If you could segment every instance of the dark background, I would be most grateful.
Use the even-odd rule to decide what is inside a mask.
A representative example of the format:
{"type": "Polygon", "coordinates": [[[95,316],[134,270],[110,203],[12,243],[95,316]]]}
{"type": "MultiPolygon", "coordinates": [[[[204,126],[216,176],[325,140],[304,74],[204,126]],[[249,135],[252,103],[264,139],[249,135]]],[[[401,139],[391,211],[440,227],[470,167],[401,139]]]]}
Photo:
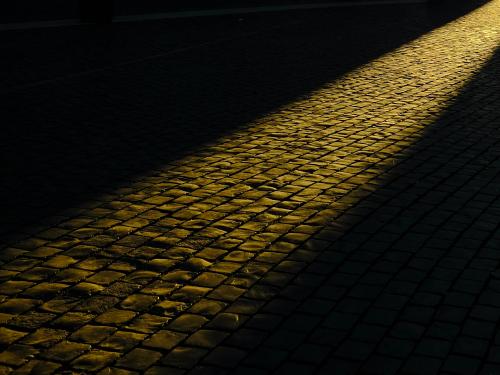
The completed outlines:
{"type": "MultiPolygon", "coordinates": [[[[304,4],[337,2],[341,0],[171,0],[167,1],[163,0],[115,0],[115,15],[124,15],[199,9],[229,8],[240,7],[248,7],[291,4],[304,4]]],[[[78,11],[79,7],[78,0],[48,0],[44,1],[34,0],[7,0],[0,2],[0,23],[38,21],[69,19],[78,18],[78,11]]],[[[353,2],[360,0],[342,0],[353,2]]],[[[83,0],[82,1],[90,2],[93,0],[83,0]]]]}

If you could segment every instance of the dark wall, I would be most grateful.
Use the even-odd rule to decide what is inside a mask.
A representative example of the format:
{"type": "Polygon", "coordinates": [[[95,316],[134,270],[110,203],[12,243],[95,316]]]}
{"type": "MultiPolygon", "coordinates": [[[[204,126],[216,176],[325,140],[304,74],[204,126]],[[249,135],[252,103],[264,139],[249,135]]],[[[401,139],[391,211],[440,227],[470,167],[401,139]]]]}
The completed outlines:
{"type": "Polygon", "coordinates": [[[0,23],[17,22],[41,21],[78,18],[78,0],[2,0],[0,3],[0,23]]]}
{"type": "Polygon", "coordinates": [[[134,0],[115,0],[116,13],[121,15],[136,14],[155,12],[163,12],[181,10],[206,9],[226,8],[247,7],[268,6],[273,5],[296,4],[312,4],[345,1],[355,2],[360,0],[172,0],[168,1],[160,0],[144,0],[140,1],[134,0]]]}
{"type": "MultiPolygon", "coordinates": [[[[360,0],[114,0],[115,15],[125,15],[175,11],[199,9],[229,8],[238,7],[250,7],[270,5],[297,4],[317,3],[341,1],[350,1],[354,2],[360,0]]],[[[17,22],[42,21],[50,20],[71,19],[78,18],[79,0],[3,0],[0,3],[0,23],[17,22]]],[[[95,0],[80,0],[87,3],[95,0]]],[[[99,2],[103,2],[106,0],[96,0],[99,2]]]]}

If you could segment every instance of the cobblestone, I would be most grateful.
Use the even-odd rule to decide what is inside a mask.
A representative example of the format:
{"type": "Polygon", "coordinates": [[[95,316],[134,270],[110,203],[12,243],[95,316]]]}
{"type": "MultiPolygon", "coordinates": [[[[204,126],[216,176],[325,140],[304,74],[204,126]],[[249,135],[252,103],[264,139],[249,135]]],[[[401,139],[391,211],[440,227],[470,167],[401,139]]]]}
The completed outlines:
{"type": "MultiPolygon", "coordinates": [[[[248,17],[233,24],[231,18],[219,20],[235,33],[221,40],[217,26],[201,23],[207,35],[192,34],[182,50],[173,50],[168,24],[162,22],[114,26],[98,34],[83,27],[66,31],[73,36],[92,39],[112,68],[96,67],[90,52],[74,49],[76,66],[90,70],[57,78],[49,71],[64,62],[41,64],[37,69],[20,60],[18,70],[31,71],[32,78],[4,74],[7,88],[0,95],[9,112],[2,146],[8,180],[2,192],[7,220],[1,219],[0,278],[0,373],[197,374],[493,374],[498,372],[499,269],[499,138],[498,134],[500,1],[492,0],[483,4],[410,5],[248,17]],[[171,41],[172,47],[151,36],[152,31],[171,41]],[[104,37],[117,48],[108,53],[104,37]]],[[[27,36],[11,32],[5,40],[6,50],[16,51],[27,36]]],[[[64,40],[47,30],[47,40],[64,40]]]]}

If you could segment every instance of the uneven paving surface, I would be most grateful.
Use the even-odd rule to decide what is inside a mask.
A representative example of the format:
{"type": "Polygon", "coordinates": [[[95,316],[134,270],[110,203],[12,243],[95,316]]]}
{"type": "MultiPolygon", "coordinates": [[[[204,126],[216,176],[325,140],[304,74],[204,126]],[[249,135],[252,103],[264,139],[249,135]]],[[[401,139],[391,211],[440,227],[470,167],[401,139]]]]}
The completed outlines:
{"type": "MultiPolygon", "coordinates": [[[[283,21],[281,29],[238,34],[239,38],[190,50],[31,85],[20,76],[4,76],[11,89],[1,96],[10,111],[2,142],[5,165],[3,240],[0,274],[0,373],[201,374],[500,374],[500,271],[500,102],[500,0],[494,0],[462,16],[437,17],[447,9],[416,7],[349,12],[338,15],[308,13],[299,24],[297,18],[283,21]],[[366,21],[349,28],[347,23],[366,21]]],[[[35,70],[37,83],[53,73],[35,70]]]]}

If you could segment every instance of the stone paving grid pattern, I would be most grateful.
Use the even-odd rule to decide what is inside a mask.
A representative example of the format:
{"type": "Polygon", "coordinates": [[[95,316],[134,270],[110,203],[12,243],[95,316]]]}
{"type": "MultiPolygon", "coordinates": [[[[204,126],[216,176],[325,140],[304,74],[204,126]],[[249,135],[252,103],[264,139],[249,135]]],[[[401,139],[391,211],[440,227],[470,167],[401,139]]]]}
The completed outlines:
{"type": "Polygon", "coordinates": [[[489,113],[472,110],[453,113],[453,105],[470,82],[476,90],[488,88],[481,99],[487,109],[498,101],[498,65],[478,83],[472,81],[493,55],[500,42],[500,1],[494,1],[465,17],[400,48],[319,89],[306,98],[290,104],[203,149],[96,201],[74,218],[40,232],[29,239],[2,250],[0,297],[0,342],[6,349],[0,356],[4,373],[48,373],[71,369],[78,372],[171,374],[196,373],[276,373],[384,373],[478,373],[498,370],[498,339],[494,337],[500,315],[497,281],[485,277],[498,266],[498,142],[498,117],[474,127],[474,120],[489,113]],[[435,126],[449,107],[448,126],[435,126]],[[426,157],[442,152],[431,164],[426,157]]]}

